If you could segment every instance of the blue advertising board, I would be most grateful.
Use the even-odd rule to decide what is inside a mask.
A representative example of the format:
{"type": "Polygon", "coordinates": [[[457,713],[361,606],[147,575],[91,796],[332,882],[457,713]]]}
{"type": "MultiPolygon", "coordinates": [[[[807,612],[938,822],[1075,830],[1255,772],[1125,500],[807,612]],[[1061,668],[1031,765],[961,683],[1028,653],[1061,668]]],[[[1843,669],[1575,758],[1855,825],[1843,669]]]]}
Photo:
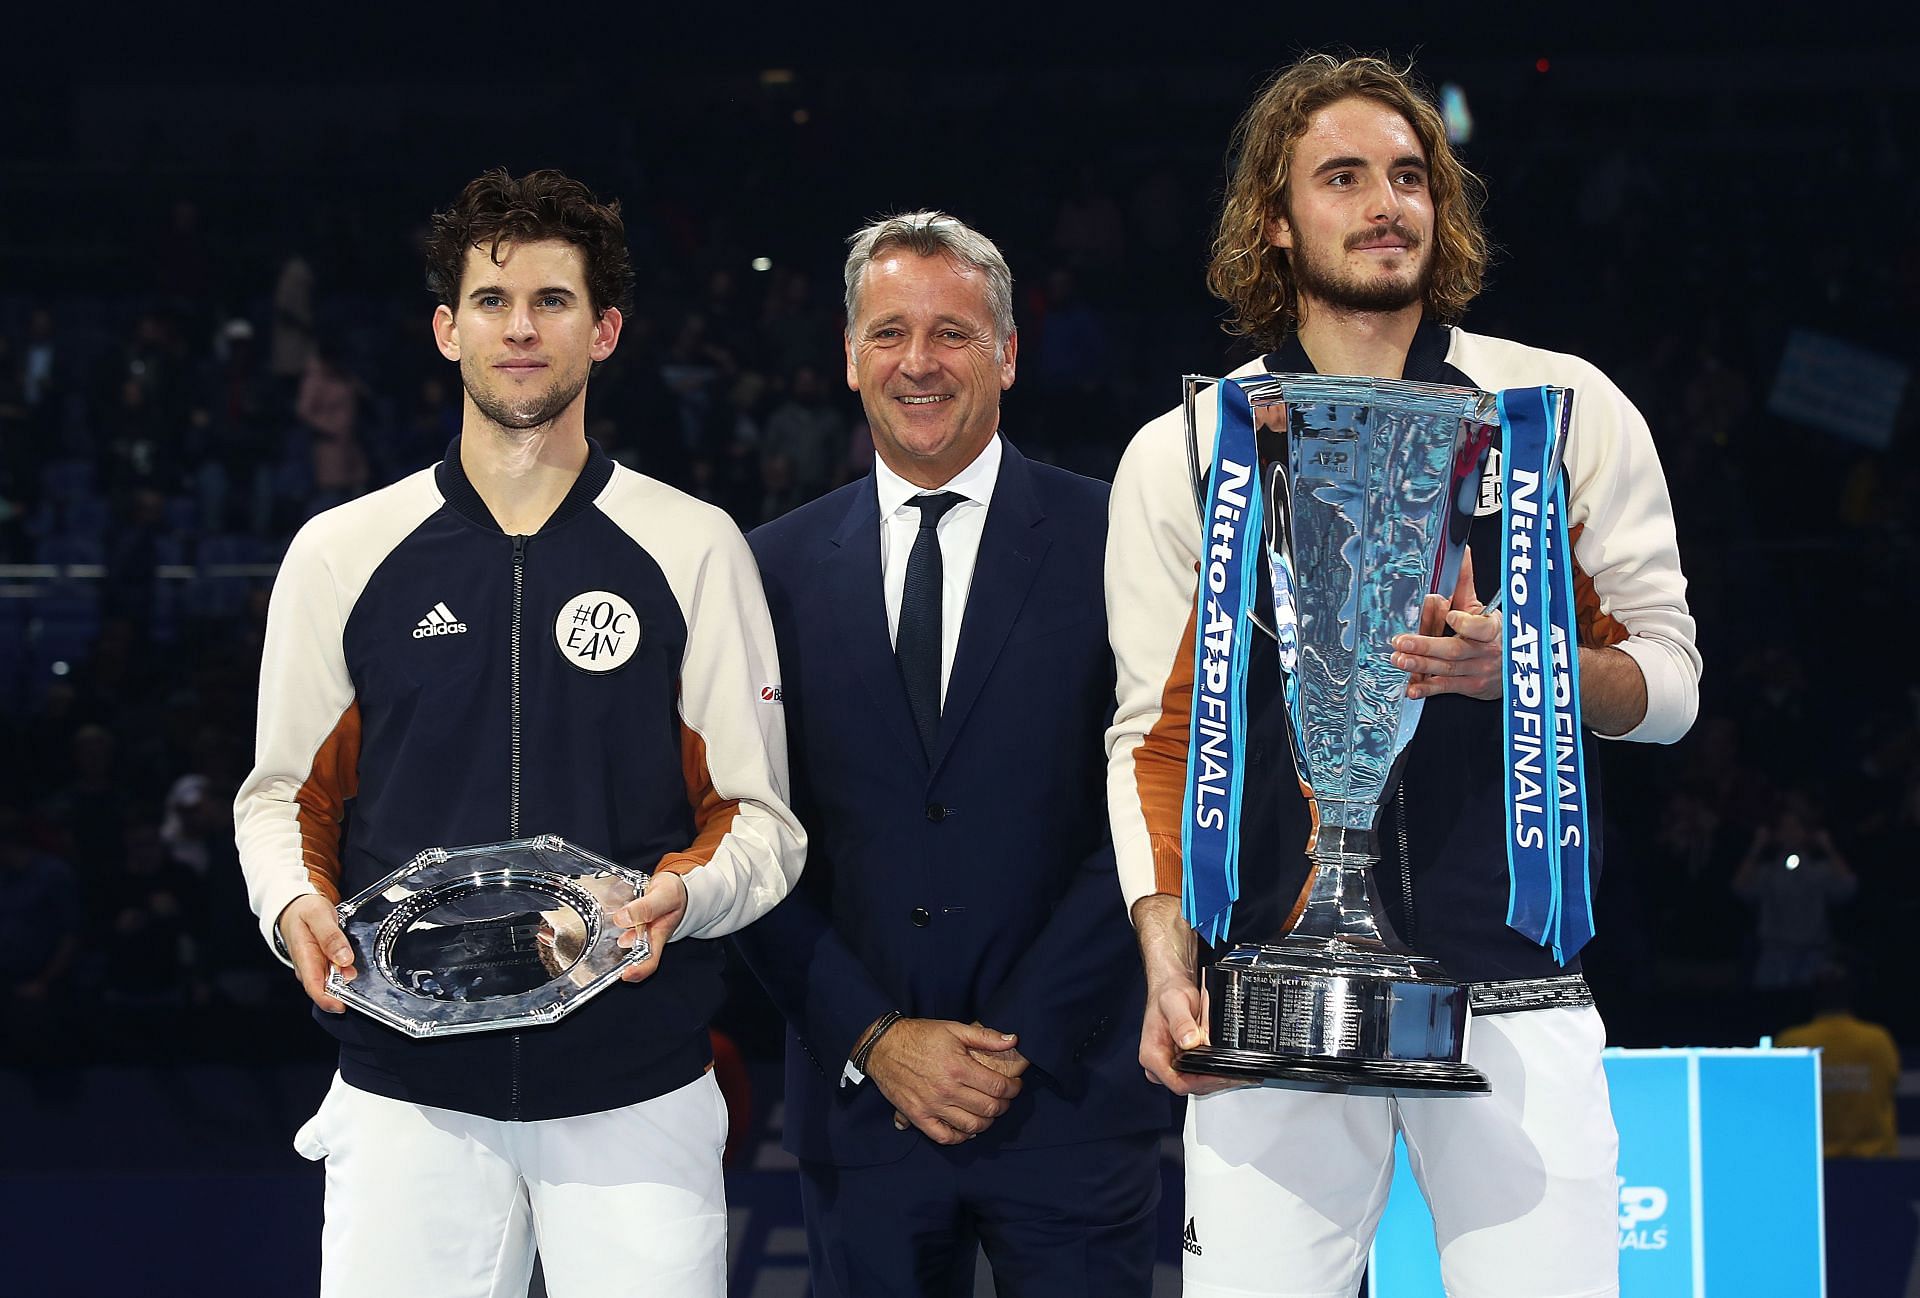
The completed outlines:
{"type": "MultiPolygon", "coordinates": [[[[1766,1295],[1821,1298],[1826,1294],[1817,1053],[1809,1050],[1614,1050],[1604,1053],[1610,1100],[1620,1140],[1618,1220],[1622,1298],[1697,1298],[1766,1295]]],[[[1403,1145],[1369,1266],[1372,1298],[1444,1298],[1431,1220],[1409,1168],[1403,1145]]]]}

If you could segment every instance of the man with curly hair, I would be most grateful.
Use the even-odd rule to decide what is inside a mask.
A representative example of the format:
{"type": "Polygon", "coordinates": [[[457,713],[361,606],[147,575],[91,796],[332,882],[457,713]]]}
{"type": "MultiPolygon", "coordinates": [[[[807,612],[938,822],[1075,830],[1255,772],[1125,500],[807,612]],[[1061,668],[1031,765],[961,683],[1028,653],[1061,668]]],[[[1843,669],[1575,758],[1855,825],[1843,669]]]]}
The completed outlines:
{"type": "Polygon", "coordinates": [[[757,571],[744,539],[722,512],[613,463],[584,433],[588,377],[616,348],[632,278],[618,209],[559,171],[479,177],[434,223],[428,249],[434,339],[465,387],[463,427],[440,463],[312,519],[292,541],[274,589],[263,652],[256,763],[235,805],[239,853],[263,934],[294,970],[339,1046],[339,1074],[295,1148],[328,1165],[321,1293],[491,1298],[525,1294],[537,1246],[549,1294],[725,1293],[724,1104],[712,1076],[708,1023],[724,996],[719,938],[749,923],[786,895],[801,867],[805,839],[789,808],[777,653],[757,571]],[[326,988],[329,965],[355,977],[355,957],[334,908],[424,850],[555,834],[653,875],[645,895],[616,914],[626,929],[645,927],[652,951],[615,985],[554,1026],[414,1040],[345,1008],[326,988]]]}
{"type": "MultiPolygon", "coordinates": [[[[1617,1147],[1600,1055],[1605,1033],[1578,968],[1508,927],[1502,746],[1500,618],[1487,610],[1500,572],[1497,487],[1484,483],[1467,568],[1433,633],[1399,637],[1393,658],[1426,710],[1409,750],[1374,886],[1396,931],[1471,986],[1476,1015],[1466,1058],[1493,1082],[1490,1096],[1359,1095],[1240,1085],[1175,1069],[1175,1054],[1206,1042],[1197,939],[1181,915],[1181,825],[1193,691],[1195,592],[1203,538],[1188,485],[1183,419],[1177,410],[1149,423],[1130,444],[1115,481],[1106,580],[1120,701],[1109,739],[1109,804],[1122,884],[1145,960],[1149,991],[1138,1058],[1150,1077],[1187,1097],[1185,1287],[1189,1295],[1351,1295],[1358,1288],[1402,1134],[1431,1209],[1448,1293],[1485,1298],[1616,1293],[1617,1147]]],[[[1700,666],[1664,479],[1646,422],[1604,374],[1582,360],[1464,331],[1454,323],[1479,291],[1487,258],[1478,182],[1451,151],[1439,113],[1402,71],[1379,59],[1310,55],[1278,75],[1250,106],[1235,135],[1236,163],[1217,230],[1208,283],[1230,307],[1234,328],[1268,350],[1242,372],[1349,374],[1499,389],[1556,383],[1576,391],[1564,470],[1579,616],[1581,704],[1592,736],[1668,744],[1692,725],[1700,666]]],[[[1303,885],[1310,813],[1288,766],[1274,654],[1250,672],[1244,847],[1250,888],[1280,874],[1278,889],[1235,905],[1236,932],[1261,939],[1276,929],[1303,885]]],[[[1210,464],[1213,419],[1200,417],[1201,458],[1210,464]]],[[[1591,829],[1600,826],[1597,777],[1591,777],[1591,829]]]]}

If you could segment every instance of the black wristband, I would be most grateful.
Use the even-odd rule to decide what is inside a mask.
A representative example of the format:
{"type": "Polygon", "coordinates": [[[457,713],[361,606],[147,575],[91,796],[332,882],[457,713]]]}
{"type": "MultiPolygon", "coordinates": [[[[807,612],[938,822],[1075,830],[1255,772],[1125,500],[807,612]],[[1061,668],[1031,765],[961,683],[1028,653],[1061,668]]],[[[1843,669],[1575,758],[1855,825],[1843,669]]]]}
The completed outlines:
{"type": "Polygon", "coordinates": [[[864,1075],[866,1071],[869,1058],[878,1040],[899,1021],[905,1016],[899,1010],[889,1010],[880,1020],[856,1052],[851,1062],[854,1069],[864,1075]]]}

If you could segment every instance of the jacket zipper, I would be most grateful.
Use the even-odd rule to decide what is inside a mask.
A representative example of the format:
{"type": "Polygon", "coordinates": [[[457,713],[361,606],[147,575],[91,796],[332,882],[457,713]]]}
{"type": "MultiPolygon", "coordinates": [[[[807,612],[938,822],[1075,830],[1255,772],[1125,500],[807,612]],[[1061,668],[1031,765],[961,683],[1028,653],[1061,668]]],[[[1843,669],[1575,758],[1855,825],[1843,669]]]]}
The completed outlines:
{"type": "Polygon", "coordinates": [[[521,1071],[522,1037],[520,1033],[514,1033],[511,1038],[510,1097],[509,1119],[516,1121],[521,1120],[521,1071]]]}
{"type": "Polygon", "coordinates": [[[521,732],[521,659],[522,639],[521,626],[524,596],[526,536],[515,535],[514,540],[512,617],[510,635],[510,775],[509,838],[518,838],[520,831],[522,741],[521,732]]]}
{"type": "Polygon", "coordinates": [[[1400,936],[1410,947],[1415,941],[1415,917],[1406,814],[1405,790],[1403,782],[1396,792],[1396,825],[1401,876],[1402,913],[1403,925],[1400,936]]]}
{"type": "MultiPolygon", "coordinates": [[[[513,590],[510,636],[510,766],[509,839],[520,837],[522,742],[521,730],[522,654],[522,620],[525,578],[525,535],[515,535],[512,572],[513,590]]],[[[510,1061],[510,1117],[517,1121],[521,1116],[521,1082],[522,1036],[515,1032],[511,1038],[510,1061]]]]}

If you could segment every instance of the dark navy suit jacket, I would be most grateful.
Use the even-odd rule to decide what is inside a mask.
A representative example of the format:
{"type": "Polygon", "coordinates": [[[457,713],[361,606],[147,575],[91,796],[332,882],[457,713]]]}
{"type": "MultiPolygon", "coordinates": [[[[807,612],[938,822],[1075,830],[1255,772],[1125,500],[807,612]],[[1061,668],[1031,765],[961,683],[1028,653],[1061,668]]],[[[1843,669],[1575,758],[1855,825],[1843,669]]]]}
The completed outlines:
{"type": "Polygon", "coordinates": [[[1105,815],[1104,733],[1115,705],[1102,582],[1108,486],[1034,462],[1004,443],[931,761],[920,744],[890,643],[883,600],[877,491],[869,476],[758,529],[749,538],[761,568],[778,639],[796,809],[809,834],[809,858],[797,891],[735,940],[789,1022],[784,1145],[798,1156],[852,1167],[894,1161],[924,1136],[894,1130],[891,1105],[873,1082],[841,1087],[842,1069],[860,1032],[888,1010],[1014,1031],[1032,1065],[1013,1107],[957,1156],[974,1158],[997,1147],[1062,1145],[1159,1128],[1170,1116],[1165,1094],[1146,1082],[1135,1059],[1144,988],[1132,928],[1124,912],[1105,815]]]}

